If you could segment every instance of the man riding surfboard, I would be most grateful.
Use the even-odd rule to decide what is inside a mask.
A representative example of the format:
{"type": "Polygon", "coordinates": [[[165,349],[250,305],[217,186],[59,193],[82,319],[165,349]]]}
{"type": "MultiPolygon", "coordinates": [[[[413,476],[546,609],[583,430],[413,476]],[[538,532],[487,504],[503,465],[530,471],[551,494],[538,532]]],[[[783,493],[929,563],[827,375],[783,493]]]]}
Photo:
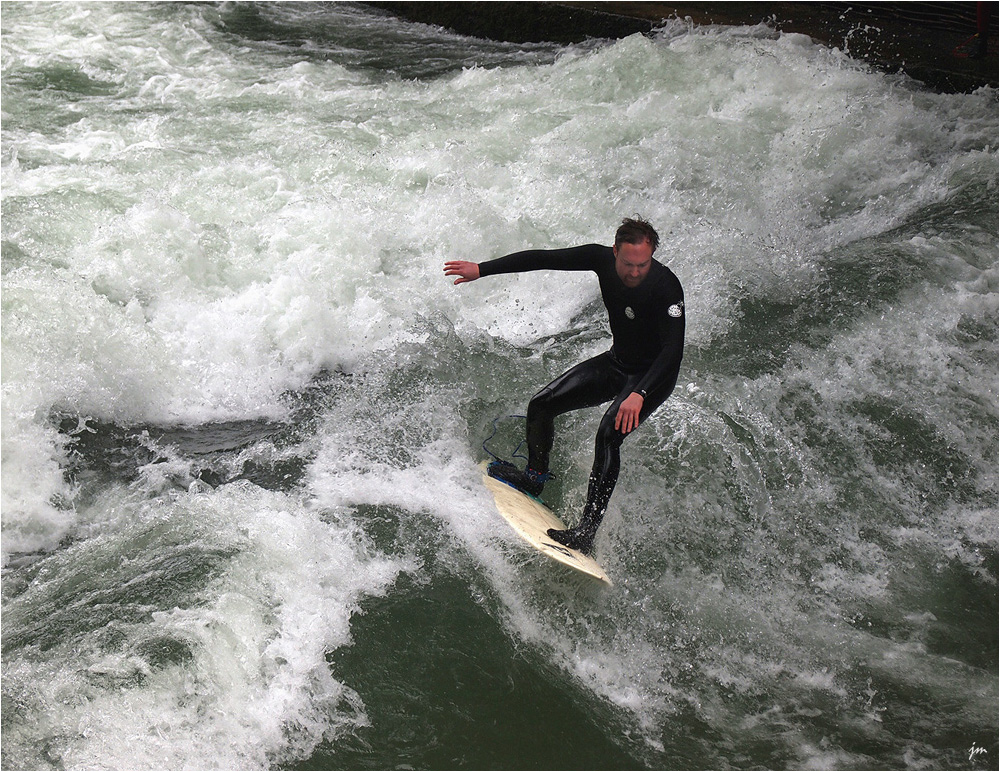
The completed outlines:
{"type": "Polygon", "coordinates": [[[554,418],[562,413],[611,402],[598,429],[586,504],[579,524],[566,530],[548,530],[548,535],[560,543],[589,554],[620,472],[620,447],[625,438],[668,398],[675,386],[682,357],[685,322],[683,290],[673,271],[652,258],[660,239],[651,225],[645,220],[626,218],[617,230],[613,247],[592,244],[556,250],[526,250],[481,263],[456,260],[445,263],[445,276],[455,276],[456,285],[493,275],[540,270],[592,271],[597,274],[614,341],[611,350],[575,366],[541,389],[529,402],[527,414],[528,463],[523,471],[506,462],[492,462],[489,474],[537,497],[549,477],[549,456],[554,440],[554,418]]]}

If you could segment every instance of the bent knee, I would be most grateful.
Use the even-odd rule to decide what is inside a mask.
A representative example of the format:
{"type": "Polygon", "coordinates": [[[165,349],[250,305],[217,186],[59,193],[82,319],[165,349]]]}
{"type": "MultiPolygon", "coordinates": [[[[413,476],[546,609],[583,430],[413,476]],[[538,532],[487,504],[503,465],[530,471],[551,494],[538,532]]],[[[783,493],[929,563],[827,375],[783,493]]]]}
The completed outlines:
{"type": "Polygon", "coordinates": [[[553,391],[548,385],[534,395],[529,401],[527,410],[529,416],[536,415],[544,415],[552,412],[553,391]]]}

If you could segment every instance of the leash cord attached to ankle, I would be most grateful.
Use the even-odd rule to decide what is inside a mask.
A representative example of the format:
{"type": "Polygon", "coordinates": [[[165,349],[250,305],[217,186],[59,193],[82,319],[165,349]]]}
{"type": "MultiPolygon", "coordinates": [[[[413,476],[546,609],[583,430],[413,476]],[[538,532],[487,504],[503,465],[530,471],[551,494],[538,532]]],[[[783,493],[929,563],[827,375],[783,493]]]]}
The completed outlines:
{"type": "MultiPolygon", "coordinates": [[[[490,450],[486,445],[493,440],[498,431],[498,425],[499,421],[509,419],[526,419],[526,416],[520,415],[509,415],[507,416],[499,416],[492,421],[493,430],[489,437],[483,441],[482,447],[485,452],[496,461],[503,460],[490,450]]],[[[523,440],[511,455],[511,458],[521,458],[527,461],[526,455],[517,455],[524,444],[523,440]]]]}

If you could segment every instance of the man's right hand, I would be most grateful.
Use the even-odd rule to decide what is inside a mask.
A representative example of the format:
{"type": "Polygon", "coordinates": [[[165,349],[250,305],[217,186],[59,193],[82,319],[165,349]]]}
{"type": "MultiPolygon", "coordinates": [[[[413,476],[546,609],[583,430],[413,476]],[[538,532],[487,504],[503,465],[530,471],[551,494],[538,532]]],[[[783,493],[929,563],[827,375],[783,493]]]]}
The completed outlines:
{"type": "Polygon", "coordinates": [[[454,281],[454,285],[473,281],[480,278],[479,266],[476,262],[460,261],[450,261],[445,263],[444,271],[446,276],[455,276],[459,277],[454,281]]]}

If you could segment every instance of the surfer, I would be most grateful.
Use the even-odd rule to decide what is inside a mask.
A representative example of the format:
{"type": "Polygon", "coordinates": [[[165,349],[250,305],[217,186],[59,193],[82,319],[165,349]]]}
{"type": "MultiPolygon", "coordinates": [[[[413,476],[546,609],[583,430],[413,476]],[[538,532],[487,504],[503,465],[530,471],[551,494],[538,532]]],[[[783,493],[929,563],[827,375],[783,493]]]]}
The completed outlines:
{"type": "Polygon", "coordinates": [[[456,285],[493,275],[540,270],[590,271],[596,273],[609,318],[613,342],[610,350],[571,368],[542,389],[528,403],[527,420],[528,461],[524,471],[507,462],[492,462],[488,474],[537,497],[550,476],[548,458],[554,442],[554,418],[566,412],[612,402],[602,418],[596,437],[594,462],[589,481],[587,500],[579,524],[566,530],[549,529],[548,535],[559,543],[589,554],[620,472],[620,447],[625,438],[668,398],[675,386],[682,357],[685,320],[683,289],[673,271],[652,258],[660,239],[651,225],[642,219],[625,218],[616,232],[613,247],[592,244],[556,250],[526,250],[481,263],[456,260],[445,263],[445,276],[455,276],[456,285]]]}

